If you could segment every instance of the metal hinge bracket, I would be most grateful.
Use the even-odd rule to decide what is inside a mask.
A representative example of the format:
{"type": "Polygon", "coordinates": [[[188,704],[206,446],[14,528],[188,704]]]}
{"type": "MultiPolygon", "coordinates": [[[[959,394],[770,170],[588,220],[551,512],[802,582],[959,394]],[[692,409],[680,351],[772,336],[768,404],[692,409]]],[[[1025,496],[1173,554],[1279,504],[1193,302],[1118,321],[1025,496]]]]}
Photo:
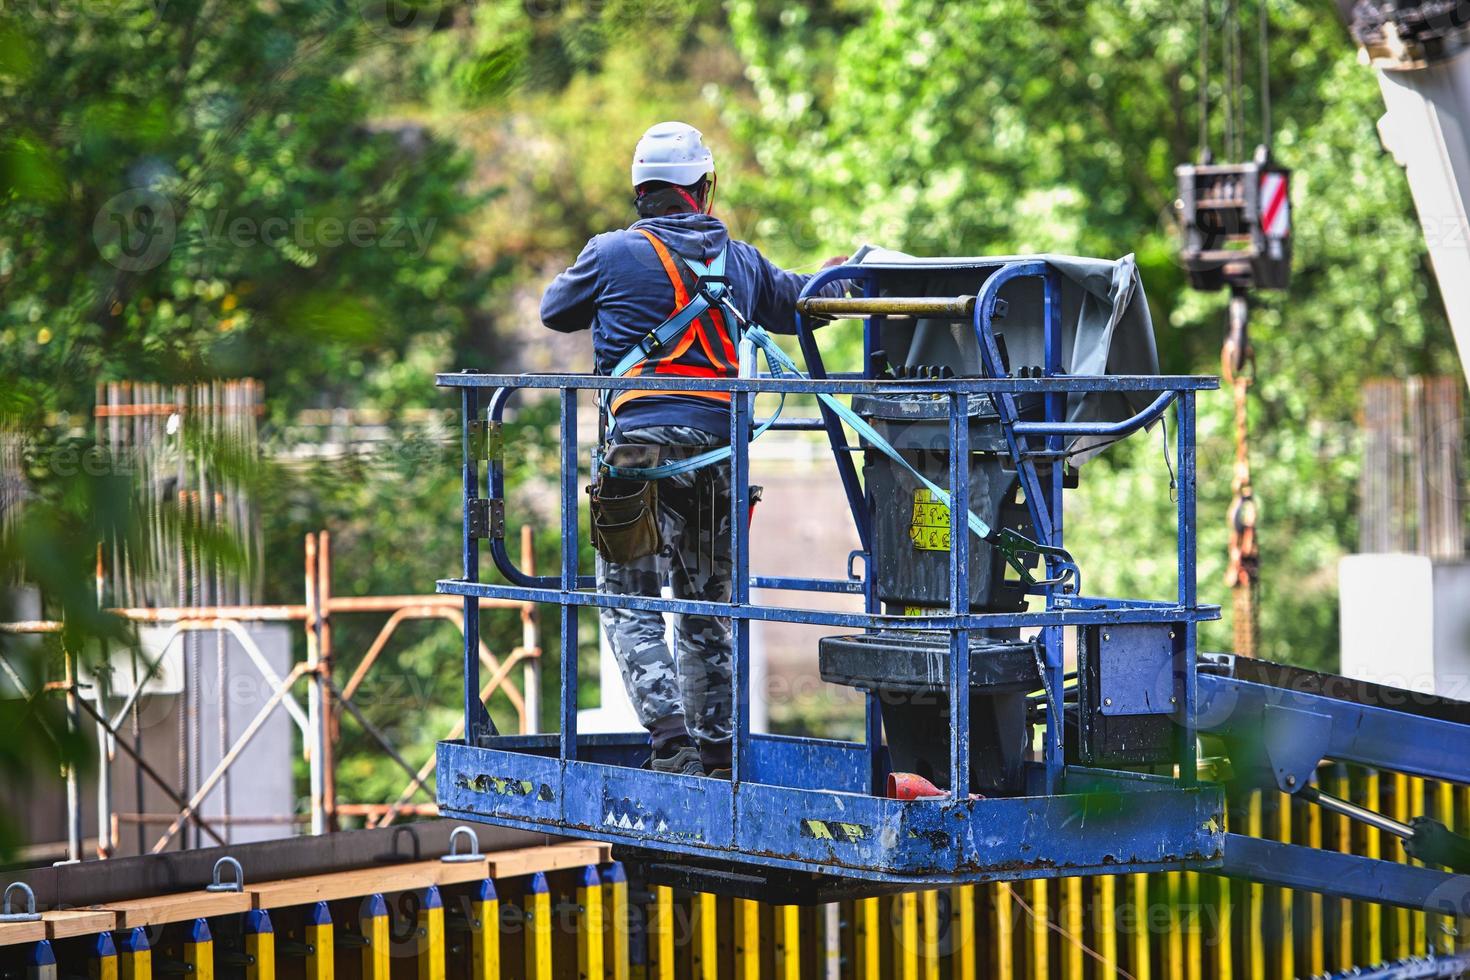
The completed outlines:
{"type": "Polygon", "coordinates": [[[501,421],[473,420],[469,424],[469,438],[471,457],[478,461],[490,459],[499,462],[503,460],[503,427],[501,421]]]}
{"type": "Polygon", "coordinates": [[[477,539],[503,539],[505,534],[505,514],[504,501],[500,499],[477,498],[470,501],[468,517],[470,536],[477,539]]]}

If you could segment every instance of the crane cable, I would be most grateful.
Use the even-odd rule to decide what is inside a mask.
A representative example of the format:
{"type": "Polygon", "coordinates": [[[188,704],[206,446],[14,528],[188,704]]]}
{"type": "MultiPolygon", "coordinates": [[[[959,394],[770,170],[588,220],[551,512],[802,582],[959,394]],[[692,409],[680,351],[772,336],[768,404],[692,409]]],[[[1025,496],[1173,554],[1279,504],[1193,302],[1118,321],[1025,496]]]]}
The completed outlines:
{"type": "MultiPolygon", "coordinates": [[[[1260,563],[1257,533],[1258,509],[1250,468],[1249,393],[1257,367],[1249,335],[1249,303],[1246,289],[1233,285],[1228,308],[1228,328],[1221,349],[1221,378],[1233,392],[1235,454],[1232,479],[1232,497],[1227,514],[1229,539],[1226,584],[1232,590],[1234,649],[1238,655],[1257,657],[1259,636],[1259,577],[1260,563]]],[[[1221,61],[1225,78],[1223,131],[1224,151],[1232,160],[1241,157],[1244,134],[1243,61],[1238,0],[1223,0],[1226,20],[1221,45],[1221,61]]],[[[1262,144],[1268,152],[1272,141],[1267,0],[1257,0],[1257,43],[1262,144]]],[[[1211,0],[1201,0],[1200,159],[1209,157],[1208,134],[1208,25],[1211,0]]]]}

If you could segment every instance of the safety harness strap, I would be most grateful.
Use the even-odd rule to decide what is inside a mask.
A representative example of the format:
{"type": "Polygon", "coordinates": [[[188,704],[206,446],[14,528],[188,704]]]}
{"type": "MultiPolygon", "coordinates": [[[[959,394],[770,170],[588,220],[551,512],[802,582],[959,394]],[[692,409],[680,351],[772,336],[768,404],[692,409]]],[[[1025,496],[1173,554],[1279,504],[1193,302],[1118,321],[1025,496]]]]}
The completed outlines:
{"type": "MultiPolygon", "coordinates": [[[[998,549],[1007,563],[1013,567],[1025,583],[1030,586],[1059,584],[1077,589],[1080,574],[1070,554],[1063,549],[1042,545],[1006,528],[994,529],[972,511],[967,511],[966,522],[969,531],[998,549]],[[1037,580],[1022,556],[1029,555],[1052,558],[1056,565],[1057,577],[1037,580]]],[[[863,439],[901,466],[952,512],[952,497],[948,491],[927,478],[871,425],[857,413],[829,393],[817,393],[818,399],[863,439]]],[[[728,459],[732,451],[730,446],[722,446],[689,458],[646,468],[608,468],[615,476],[633,479],[658,479],[696,470],[728,459]]],[[[772,377],[805,378],[803,372],[764,329],[747,323],[743,333],[765,357],[772,377]]],[[[780,405],[775,412],[750,435],[752,441],[767,431],[780,415],[780,405]]]]}
{"type": "Polygon", "coordinates": [[[682,260],[698,278],[698,292],[690,296],[663,243],[647,229],[638,229],[648,238],[664,265],[675,291],[677,309],[671,316],[643,338],[620,359],[611,372],[613,378],[627,375],[662,350],[676,345],[693,323],[725,295],[728,281],[724,278],[727,248],[721,250],[709,264],[702,263],[680,256],[682,260]]]}

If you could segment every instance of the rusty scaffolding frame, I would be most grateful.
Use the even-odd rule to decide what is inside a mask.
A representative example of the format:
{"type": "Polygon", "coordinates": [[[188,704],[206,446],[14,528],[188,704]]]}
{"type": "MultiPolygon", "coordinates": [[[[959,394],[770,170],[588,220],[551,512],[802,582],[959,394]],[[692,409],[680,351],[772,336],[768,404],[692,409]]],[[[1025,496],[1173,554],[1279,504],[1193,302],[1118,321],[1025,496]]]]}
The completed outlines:
{"type": "MultiPolygon", "coordinates": [[[[25,698],[58,694],[66,699],[69,725],[76,731],[92,725],[98,739],[96,857],[107,858],[116,853],[122,824],[167,825],[149,850],[164,852],[187,824],[218,845],[227,841],[216,827],[274,822],[306,823],[313,835],[335,830],[341,817],[362,817],[369,827],[389,825],[403,817],[436,814],[436,806],[412,801],[420,791],[433,796],[426,782],[436,766],[432,747],[423,763],[413,765],[354,700],[400,626],[409,621],[444,620],[464,631],[463,606],[459,597],[435,595],[342,596],[333,594],[330,533],[321,531],[306,535],[304,545],[304,600],[301,604],[189,606],[162,608],[118,608],[110,611],[130,623],[168,626],[162,645],[120,708],[110,709],[106,693],[78,679],[76,652],[64,649],[64,677],[32,692],[0,652],[0,669],[25,698]],[[236,641],[268,687],[268,696],[210,773],[202,777],[188,797],[130,745],[121,726],[170,651],[186,635],[202,632],[226,633],[236,641]],[[301,737],[301,750],[309,762],[310,800],[307,813],[285,817],[236,816],[204,817],[199,810],[265,723],[279,710],[287,713],[301,737]],[[335,769],[342,712],[350,714],[372,742],[404,771],[407,781],[395,799],[385,802],[338,802],[335,769]],[[111,770],[119,751],[128,756],[145,779],[159,788],[178,810],[171,813],[113,811],[110,800],[111,770]],[[334,616],[387,613],[387,619],[344,684],[334,676],[340,660],[331,634],[334,616]],[[261,622],[298,622],[304,631],[306,656],[282,676],[273,669],[244,624],[261,622]],[[304,707],[292,690],[303,681],[306,686],[304,707]]],[[[498,692],[508,700],[520,732],[535,734],[540,706],[540,653],[535,603],[486,599],[480,608],[518,612],[522,630],[520,645],[499,656],[481,640],[480,659],[487,678],[480,691],[482,702],[498,692]],[[522,667],[519,687],[513,676],[516,666],[522,667]]],[[[66,772],[68,811],[68,860],[81,860],[84,821],[76,772],[66,772]]],[[[14,634],[61,633],[61,622],[38,620],[0,624],[0,630],[14,634]]],[[[522,562],[535,563],[531,528],[524,527],[521,538],[522,562]]],[[[462,719],[445,737],[462,735],[462,719]]]]}

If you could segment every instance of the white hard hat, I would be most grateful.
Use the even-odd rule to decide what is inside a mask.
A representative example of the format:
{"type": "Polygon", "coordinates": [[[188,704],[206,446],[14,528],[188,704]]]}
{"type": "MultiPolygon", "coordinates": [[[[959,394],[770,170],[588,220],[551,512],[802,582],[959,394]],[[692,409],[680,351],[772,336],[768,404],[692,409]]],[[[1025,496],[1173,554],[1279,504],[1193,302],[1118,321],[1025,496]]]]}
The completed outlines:
{"type": "Polygon", "coordinates": [[[713,155],[702,141],[702,134],[692,126],[679,122],[662,122],[648,129],[636,146],[631,169],[631,177],[634,188],[648,181],[661,181],[677,185],[689,185],[715,170],[713,155]]]}

